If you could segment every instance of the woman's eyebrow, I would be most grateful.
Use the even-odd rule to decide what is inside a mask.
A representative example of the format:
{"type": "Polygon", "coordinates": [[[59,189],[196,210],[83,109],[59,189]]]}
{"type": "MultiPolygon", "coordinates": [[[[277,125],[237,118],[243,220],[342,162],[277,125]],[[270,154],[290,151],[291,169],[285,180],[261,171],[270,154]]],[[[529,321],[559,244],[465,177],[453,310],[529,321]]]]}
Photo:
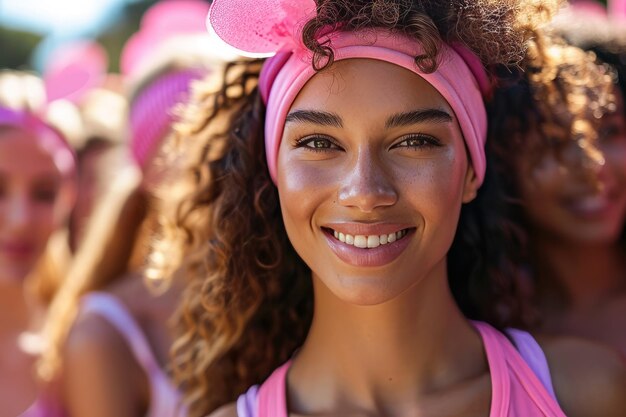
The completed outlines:
{"type": "Polygon", "coordinates": [[[34,179],[33,183],[38,186],[51,187],[58,188],[61,184],[61,180],[57,178],[54,178],[54,173],[51,172],[46,174],[40,174],[34,179]]]}
{"type": "Polygon", "coordinates": [[[327,126],[341,128],[343,125],[341,117],[334,113],[311,110],[295,110],[288,114],[285,120],[285,124],[292,122],[301,122],[310,123],[327,126]]]}
{"type": "MultiPolygon", "coordinates": [[[[385,124],[386,128],[390,128],[422,123],[428,122],[441,123],[448,123],[453,120],[452,116],[445,111],[438,109],[425,109],[411,111],[395,114],[389,117],[385,124]]],[[[341,117],[334,113],[314,110],[296,110],[289,113],[285,120],[285,124],[292,122],[301,122],[341,128],[343,124],[341,117]]]]}
{"type": "Polygon", "coordinates": [[[438,109],[425,109],[421,110],[416,110],[395,114],[389,117],[385,125],[386,128],[400,127],[428,122],[433,123],[448,123],[452,122],[453,118],[448,112],[438,109]]]}

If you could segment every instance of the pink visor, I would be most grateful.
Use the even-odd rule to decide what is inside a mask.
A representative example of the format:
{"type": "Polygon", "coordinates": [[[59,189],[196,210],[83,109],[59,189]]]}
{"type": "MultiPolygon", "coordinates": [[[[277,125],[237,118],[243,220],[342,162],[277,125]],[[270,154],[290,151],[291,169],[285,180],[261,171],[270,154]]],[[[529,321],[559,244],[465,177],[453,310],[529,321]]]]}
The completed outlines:
{"type": "MultiPolygon", "coordinates": [[[[265,136],[266,156],[271,177],[276,182],[277,157],[286,117],[293,102],[302,88],[316,73],[312,65],[313,54],[301,42],[301,30],[303,25],[315,12],[315,3],[311,0],[286,1],[282,0],[260,0],[239,8],[233,3],[243,3],[243,0],[214,0],[209,11],[208,21],[209,31],[213,32],[242,55],[255,56],[273,55],[265,61],[260,77],[259,88],[266,106],[265,136]]],[[[423,73],[415,63],[415,57],[423,53],[422,45],[412,38],[384,29],[369,29],[365,31],[337,31],[323,36],[319,41],[329,41],[329,46],[333,49],[335,61],[354,58],[366,58],[385,61],[407,69],[420,76],[434,87],[446,100],[454,111],[464,137],[478,181],[483,182],[486,165],[484,148],[487,132],[487,118],[483,96],[489,93],[490,85],[485,70],[476,56],[464,47],[442,44],[437,70],[432,73],[423,73]]]]}

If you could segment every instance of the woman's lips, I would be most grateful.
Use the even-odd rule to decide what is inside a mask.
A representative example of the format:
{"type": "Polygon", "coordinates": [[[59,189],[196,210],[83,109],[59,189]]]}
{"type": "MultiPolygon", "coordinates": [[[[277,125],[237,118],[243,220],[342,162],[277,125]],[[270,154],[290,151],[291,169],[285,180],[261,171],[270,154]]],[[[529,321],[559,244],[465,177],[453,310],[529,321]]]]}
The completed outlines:
{"type": "Polygon", "coordinates": [[[568,210],[578,217],[585,220],[595,220],[603,217],[610,213],[615,204],[616,197],[610,193],[606,192],[588,195],[567,199],[564,203],[568,210]]]}
{"type": "Polygon", "coordinates": [[[31,257],[35,250],[35,246],[27,242],[13,241],[2,241],[0,244],[0,254],[13,258],[21,259],[25,259],[31,257]]]}
{"type": "Polygon", "coordinates": [[[332,251],[344,262],[351,265],[361,267],[373,267],[382,266],[392,262],[404,251],[410,242],[410,238],[415,232],[416,228],[403,225],[380,224],[376,225],[356,224],[336,225],[324,227],[322,229],[332,251]]]}

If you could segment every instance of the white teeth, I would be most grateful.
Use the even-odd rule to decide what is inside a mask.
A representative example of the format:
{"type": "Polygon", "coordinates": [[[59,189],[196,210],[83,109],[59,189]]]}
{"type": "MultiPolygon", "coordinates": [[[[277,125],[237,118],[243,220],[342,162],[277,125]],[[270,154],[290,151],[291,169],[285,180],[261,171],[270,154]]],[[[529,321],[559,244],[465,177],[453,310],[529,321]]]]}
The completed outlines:
{"type": "Polygon", "coordinates": [[[580,210],[589,211],[599,210],[604,208],[607,204],[607,199],[603,196],[599,195],[597,196],[593,196],[581,199],[577,202],[574,206],[580,210]]]}
{"type": "Polygon", "coordinates": [[[375,248],[381,245],[385,245],[389,243],[392,243],[408,234],[406,230],[403,230],[395,233],[379,235],[353,235],[341,233],[342,232],[332,231],[335,238],[344,243],[355,246],[359,248],[375,248]]]}
{"type": "Polygon", "coordinates": [[[375,248],[379,246],[380,246],[380,237],[375,235],[372,235],[367,237],[367,247],[370,248],[375,248]]]}
{"type": "Polygon", "coordinates": [[[361,248],[366,248],[367,246],[367,240],[366,236],[360,235],[356,235],[354,238],[354,246],[361,248]]]}

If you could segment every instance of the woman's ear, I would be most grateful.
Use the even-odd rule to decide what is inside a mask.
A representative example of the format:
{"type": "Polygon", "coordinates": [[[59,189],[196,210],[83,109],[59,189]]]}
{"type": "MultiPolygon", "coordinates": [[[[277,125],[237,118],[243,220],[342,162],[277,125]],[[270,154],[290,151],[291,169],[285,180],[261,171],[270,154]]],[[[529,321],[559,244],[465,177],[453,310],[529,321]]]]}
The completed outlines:
{"type": "Polygon", "coordinates": [[[476,197],[477,191],[480,185],[474,170],[473,165],[470,164],[467,170],[464,186],[463,195],[462,199],[463,203],[468,203],[472,201],[476,197]]]}

